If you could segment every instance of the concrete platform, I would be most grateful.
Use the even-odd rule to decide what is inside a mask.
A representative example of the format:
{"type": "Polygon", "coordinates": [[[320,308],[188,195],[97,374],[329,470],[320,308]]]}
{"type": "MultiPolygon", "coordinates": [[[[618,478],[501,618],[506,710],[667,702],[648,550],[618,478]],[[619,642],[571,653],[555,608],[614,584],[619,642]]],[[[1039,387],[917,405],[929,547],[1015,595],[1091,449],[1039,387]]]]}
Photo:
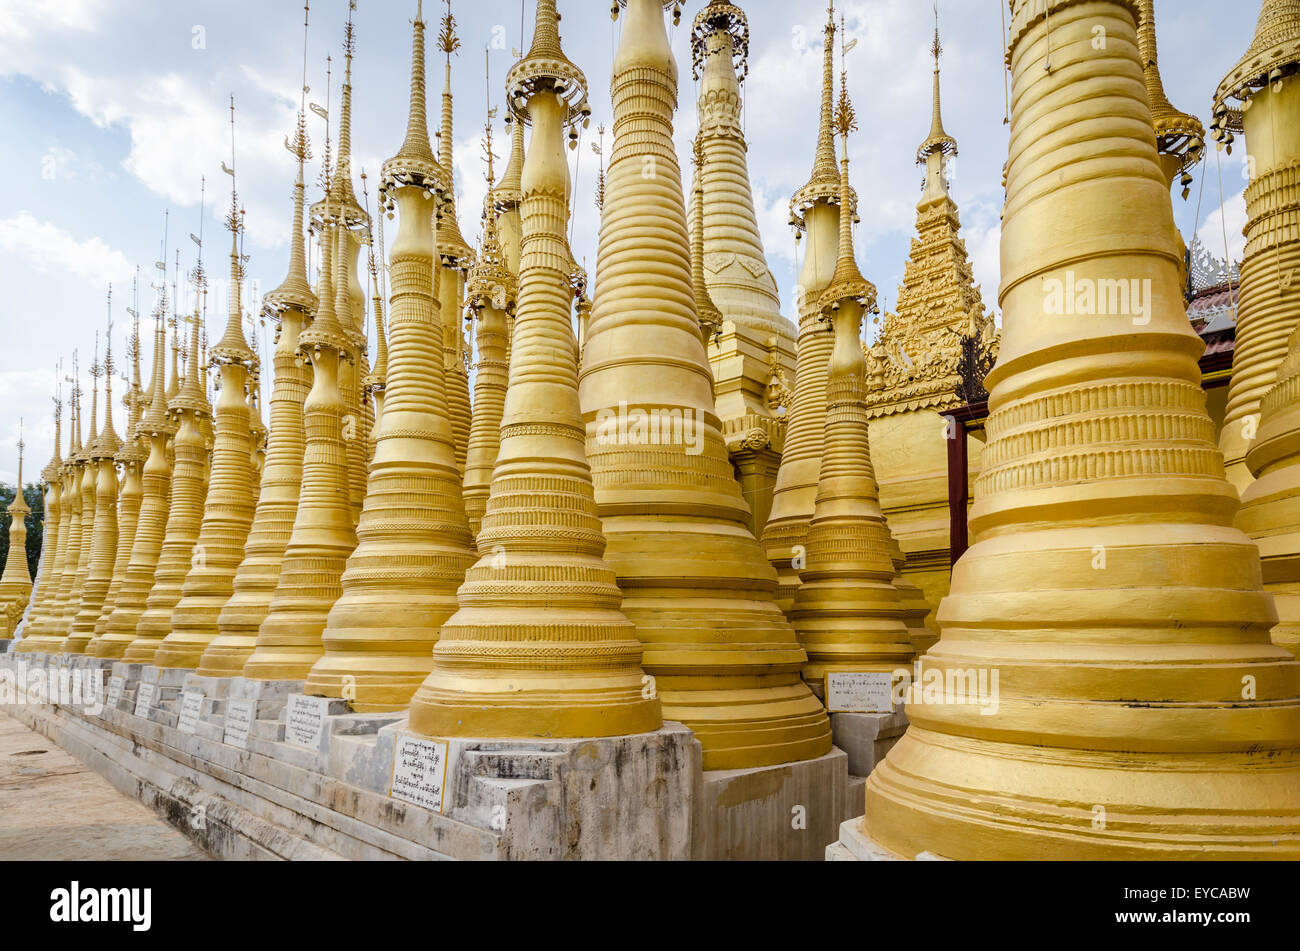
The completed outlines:
{"type": "Polygon", "coordinates": [[[904,734],[908,726],[908,720],[901,708],[898,712],[873,714],[859,713],[839,713],[829,714],[834,745],[847,754],[849,774],[866,778],[904,734]]]}
{"type": "Polygon", "coordinates": [[[4,809],[0,809],[0,861],[23,860],[52,861],[135,861],[144,860],[195,861],[209,858],[178,830],[69,754],[5,713],[0,713],[0,788],[3,792],[4,809]]]}

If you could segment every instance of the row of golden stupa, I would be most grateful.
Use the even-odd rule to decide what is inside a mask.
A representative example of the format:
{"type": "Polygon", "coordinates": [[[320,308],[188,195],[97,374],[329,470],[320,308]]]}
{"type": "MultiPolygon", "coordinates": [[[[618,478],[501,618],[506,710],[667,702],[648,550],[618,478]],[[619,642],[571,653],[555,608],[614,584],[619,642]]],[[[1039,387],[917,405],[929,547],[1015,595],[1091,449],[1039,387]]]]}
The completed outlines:
{"type": "MultiPolygon", "coordinates": [[[[1186,319],[1183,243],[1174,225],[1170,189],[1204,153],[1205,129],[1170,105],[1160,86],[1151,0],[1010,0],[1010,142],[1002,239],[1001,340],[974,284],[946,174],[957,144],[941,124],[937,31],[932,127],[917,155],[926,177],[903,288],[874,345],[862,347],[863,318],[879,313],[875,290],[855,265],[852,223],[871,219],[849,186],[849,141],[857,122],[846,90],[835,91],[833,4],[826,24],[821,116],[812,176],[790,205],[804,247],[796,330],[782,314],[755,220],[740,109],[749,30],[737,4],[711,0],[693,21],[692,45],[699,92],[694,188],[686,195],[672,135],[680,81],[665,22],[675,0],[617,0],[624,22],[612,74],[613,144],[597,190],[602,220],[594,294],[566,241],[573,192],[564,146],[590,118],[584,74],[562,52],[555,0],[538,0],[531,50],[507,74],[511,156],[489,195],[478,249],[462,238],[451,184],[453,22],[449,6],[437,44],[448,59],[437,152],[426,125],[425,24],[417,4],[407,137],[380,173],[378,230],[355,193],[351,165],[351,19],[334,165],[326,152],[323,198],[307,209],[305,107],[291,146],[297,161],[288,277],[264,302],[278,326],[269,428],[260,425],[258,362],[242,330],[240,214],[232,183],[229,323],[206,357],[221,376],[216,402],[206,395],[197,312],[189,317],[187,360],[168,359],[166,287],[154,313],[153,373],[141,380],[137,329],[125,435],[73,400],[69,453],[46,466],[46,544],[19,651],[120,659],[214,676],[306,682],[306,693],[348,699],[359,713],[409,708],[411,729],[436,737],[607,736],[648,732],[673,719],[695,730],[707,769],[749,768],[823,756],[832,743],[821,691],[828,670],[897,670],[925,652],[927,668],[1000,672],[1000,713],[946,701],[908,704],[909,732],[869,778],[863,832],[893,853],[970,857],[1300,857],[1300,665],[1295,661],[1300,604],[1300,283],[1289,279],[1300,255],[1300,0],[1265,0],[1253,47],[1216,92],[1211,138],[1222,148],[1243,132],[1253,165],[1234,372],[1223,426],[1209,416],[1197,361],[1204,346],[1186,319]],[[955,406],[963,339],[1000,354],[988,385],[987,442],[973,461],[972,547],[948,576],[946,452],[938,411],[955,406]],[[1051,314],[1043,288],[1068,276],[1071,287],[1146,283],[1148,318],[1051,314]],[[472,404],[461,317],[469,310],[479,359],[472,404]],[[304,226],[319,240],[319,278],[309,284],[304,226]],[[367,313],[377,330],[374,364],[367,363],[367,313]],[[371,300],[357,277],[367,248],[371,300]],[[383,217],[398,219],[385,250],[383,217]]],[[[0,598],[26,602],[19,496],[0,598]]]]}

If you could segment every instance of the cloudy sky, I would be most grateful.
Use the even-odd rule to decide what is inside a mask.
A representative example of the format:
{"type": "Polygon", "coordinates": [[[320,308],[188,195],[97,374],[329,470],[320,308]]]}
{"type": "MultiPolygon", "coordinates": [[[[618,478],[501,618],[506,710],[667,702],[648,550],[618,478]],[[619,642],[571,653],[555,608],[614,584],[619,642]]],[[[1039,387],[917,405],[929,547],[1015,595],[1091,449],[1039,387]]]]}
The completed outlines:
{"type": "MultiPolygon", "coordinates": [[[[165,210],[170,209],[169,263],[180,249],[184,271],[193,267],[196,248],[187,235],[203,230],[208,270],[216,280],[226,272],[229,237],[221,228],[230,193],[220,162],[230,160],[229,99],[237,100],[236,166],[247,215],[248,305],[283,278],[287,264],[293,160],[282,144],[297,113],[303,55],[302,0],[0,0],[0,279],[7,301],[0,323],[0,481],[12,481],[20,416],[26,423],[29,481],[51,456],[56,362],[79,347],[86,386],[95,330],[105,325],[107,285],[114,288],[115,354],[120,361],[135,268],[143,274],[142,311],[148,314],[154,263],[160,259],[165,210]],[[206,212],[200,214],[200,178],[208,178],[206,212]]],[[[929,131],[931,4],[922,0],[841,0],[850,37],[860,41],[849,57],[850,85],[862,126],[851,151],[863,220],[856,233],[860,264],[892,307],[904,268],[921,180],[913,155],[929,131]]],[[[824,4],[819,0],[739,0],[749,15],[752,38],[746,116],[751,174],[768,261],[788,303],[795,280],[794,243],[786,222],[788,195],[808,179],[816,130],[824,4]]],[[[996,306],[1001,172],[1007,148],[999,0],[942,0],[945,127],[961,143],[953,188],[986,304],[996,306]]],[[[495,105],[505,72],[530,31],[532,0],[453,0],[463,48],[453,62],[456,173],[463,231],[473,243],[485,188],[479,150],[489,91],[495,105]],[[484,83],[486,49],[492,83],[484,83]]],[[[356,21],[354,168],[375,174],[405,133],[412,0],[359,0],[356,21]]],[[[1173,103],[1206,119],[1213,88],[1249,45],[1259,0],[1242,0],[1228,16],[1221,0],[1156,0],[1163,77],[1173,103]]],[[[597,124],[609,121],[608,79],[620,25],[611,24],[606,0],[560,0],[566,51],[588,77],[595,119],[574,159],[576,188],[575,253],[594,271],[598,220],[592,197],[597,160],[590,148],[597,124]]],[[[1242,150],[1199,168],[1190,201],[1174,200],[1184,235],[1197,231],[1221,255],[1225,225],[1232,254],[1239,257],[1244,223],[1242,150]]],[[[334,101],[337,105],[347,0],[313,0],[307,56],[312,101],[327,102],[326,55],[334,54],[334,101]]],[[[681,156],[696,127],[688,22],[702,5],[694,0],[673,36],[683,83],[676,132],[681,156]]],[[[227,282],[215,280],[209,319],[218,337],[227,282]]],[[[430,45],[431,106],[442,87],[441,60],[430,45]]],[[[316,159],[322,155],[324,124],[314,120],[311,131],[316,159]]],[[[439,0],[426,0],[426,20],[444,12],[439,0]]],[[[498,154],[509,146],[498,120],[498,154]]]]}

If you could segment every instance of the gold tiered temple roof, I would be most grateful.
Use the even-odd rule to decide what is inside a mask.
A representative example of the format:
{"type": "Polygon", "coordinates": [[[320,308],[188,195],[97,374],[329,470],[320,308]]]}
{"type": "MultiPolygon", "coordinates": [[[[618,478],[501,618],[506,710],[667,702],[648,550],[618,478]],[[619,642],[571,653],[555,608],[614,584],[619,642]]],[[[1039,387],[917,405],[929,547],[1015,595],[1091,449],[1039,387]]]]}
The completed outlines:
{"type": "Polygon", "coordinates": [[[917,207],[917,224],[895,311],[884,314],[877,341],[868,349],[868,408],[873,417],[919,409],[942,409],[960,405],[962,338],[976,333],[989,344],[997,336],[974,281],[972,266],[960,230],[959,212],[949,190],[947,159],[957,154],[957,142],[943,127],[940,87],[940,60],[942,49],[937,25],[931,52],[934,57],[932,126],[917,154],[917,163],[926,167],[924,190],[917,207]]]}

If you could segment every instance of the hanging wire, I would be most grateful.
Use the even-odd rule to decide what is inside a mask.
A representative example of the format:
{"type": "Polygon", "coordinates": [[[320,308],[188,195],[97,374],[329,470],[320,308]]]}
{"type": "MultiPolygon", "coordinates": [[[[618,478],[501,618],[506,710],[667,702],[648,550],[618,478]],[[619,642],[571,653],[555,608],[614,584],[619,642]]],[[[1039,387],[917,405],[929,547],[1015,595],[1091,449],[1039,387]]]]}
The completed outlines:
{"type": "Polygon", "coordinates": [[[1225,260],[1228,270],[1228,283],[1229,303],[1233,313],[1235,322],[1237,314],[1237,304],[1232,286],[1232,261],[1228,243],[1222,179],[1221,160],[1219,154],[1219,150],[1215,149],[1217,175],[1220,201],[1220,214],[1225,253],[1225,260]]]}

